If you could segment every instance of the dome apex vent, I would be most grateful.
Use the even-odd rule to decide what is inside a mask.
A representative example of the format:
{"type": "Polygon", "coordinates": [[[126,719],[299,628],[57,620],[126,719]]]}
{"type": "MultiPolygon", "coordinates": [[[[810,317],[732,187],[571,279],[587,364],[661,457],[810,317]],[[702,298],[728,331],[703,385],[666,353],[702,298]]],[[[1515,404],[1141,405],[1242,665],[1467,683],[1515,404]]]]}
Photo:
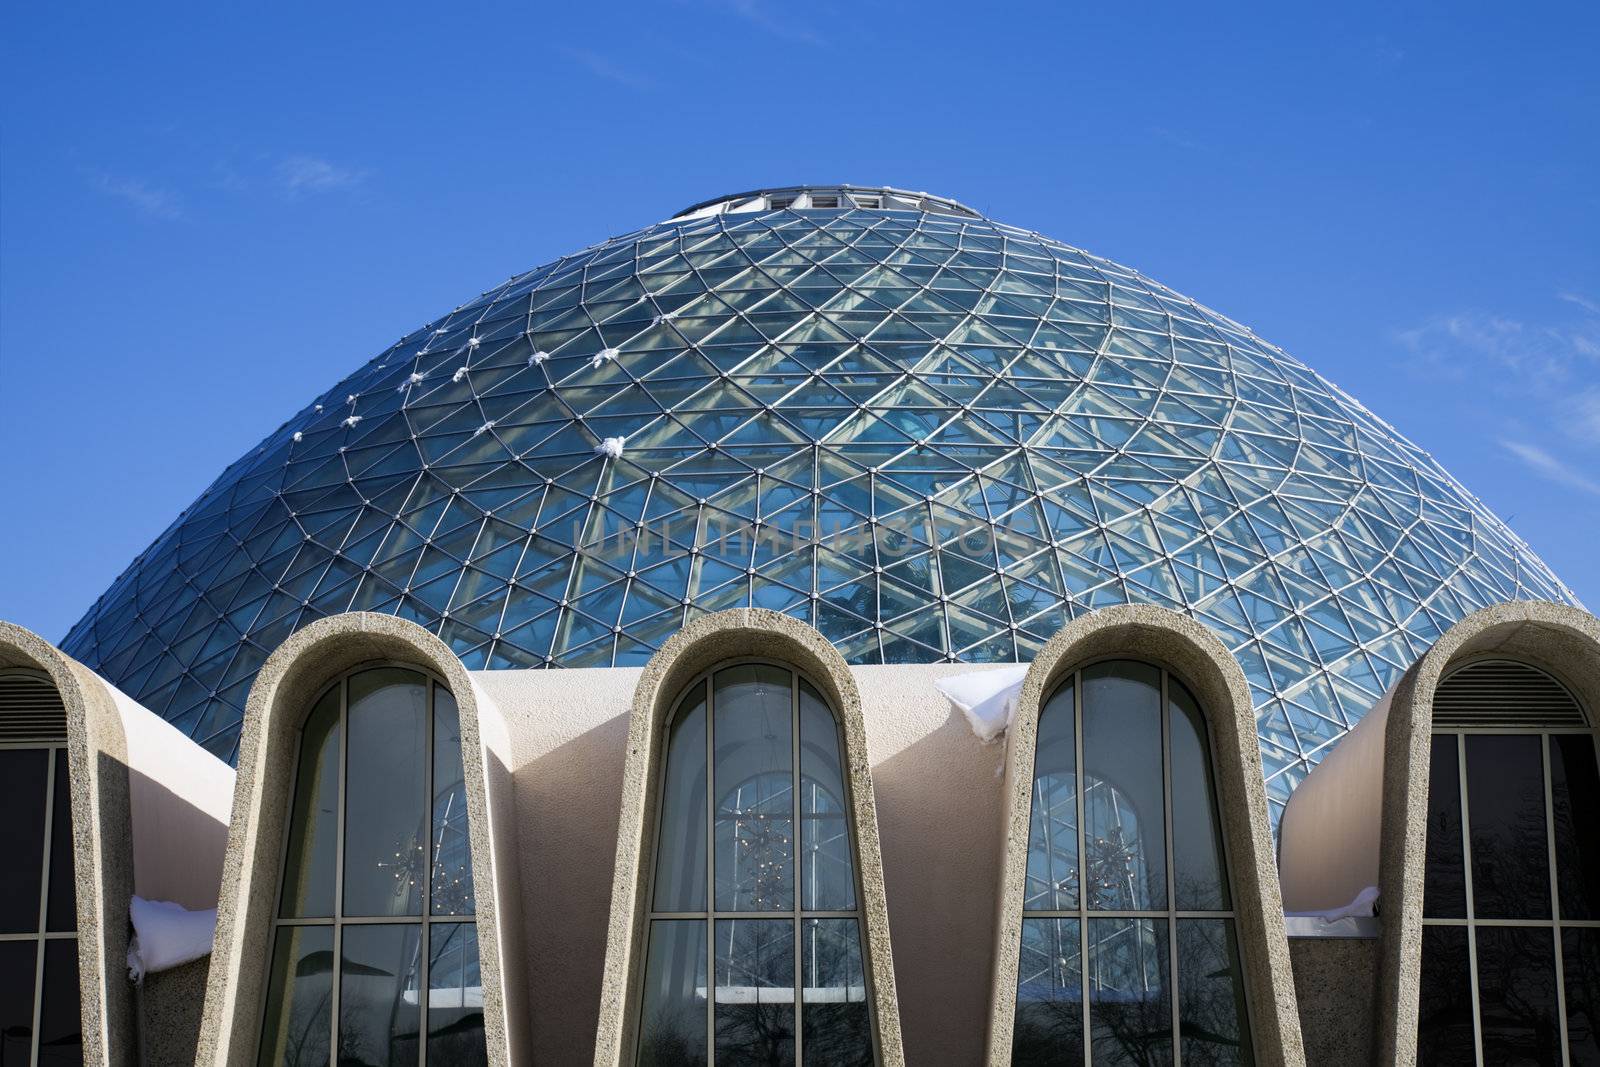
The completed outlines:
{"type": "Polygon", "coordinates": [[[747,213],[786,210],[872,210],[921,212],[979,219],[979,213],[957,201],[923,192],[916,192],[889,187],[846,185],[808,185],[759,189],[719,197],[693,205],[675,214],[672,219],[687,219],[727,213],[747,213]]]}

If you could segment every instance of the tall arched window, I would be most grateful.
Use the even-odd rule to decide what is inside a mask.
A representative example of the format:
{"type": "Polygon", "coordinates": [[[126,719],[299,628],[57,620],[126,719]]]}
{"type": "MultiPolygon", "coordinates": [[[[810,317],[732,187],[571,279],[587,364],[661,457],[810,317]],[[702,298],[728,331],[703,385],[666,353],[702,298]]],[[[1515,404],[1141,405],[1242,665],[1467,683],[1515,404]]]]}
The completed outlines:
{"type": "Polygon", "coordinates": [[[1108,661],[1075,671],[1044,705],[1038,724],[1011,1062],[1020,1065],[1248,1064],[1254,1061],[1204,714],[1182,683],[1160,668],[1131,661],[1108,661]]]}
{"type": "Polygon", "coordinates": [[[431,675],[404,666],[375,666],[350,673],[329,687],[313,704],[301,730],[299,759],[286,841],[258,1062],[264,1065],[472,1065],[487,1061],[458,711],[452,694],[431,675]]]}
{"type": "Polygon", "coordinates": [[[46,675],[32,670],[0,670],[0,857],[4,857],[0,881],[0,1063],[71,1064],[83,1062],[73,845],[65,710],[59,694],[46,675]]]}
{"type": "Polygon", "coordinates": [[[1555,678],[1522,663],[1482,659],[1455,670],[1441,681],[1434,696],[1429,780],[1418,1042],[1418,1064],[1600,1064],[1600,791],[1594,730],[1583,708],[1555,678]]]}
{"type": "Polygon", "coordinates": [[[865,1067],[876,1061],[862,950],[861,904],[838,721],[818,689],[788,666],[743,662],[715,670],[688,685],[667,725],[666,766],[661,778],[645,964],[639,1003],[636,1061],[640,1066],[792,1064],[865,1067]]]}

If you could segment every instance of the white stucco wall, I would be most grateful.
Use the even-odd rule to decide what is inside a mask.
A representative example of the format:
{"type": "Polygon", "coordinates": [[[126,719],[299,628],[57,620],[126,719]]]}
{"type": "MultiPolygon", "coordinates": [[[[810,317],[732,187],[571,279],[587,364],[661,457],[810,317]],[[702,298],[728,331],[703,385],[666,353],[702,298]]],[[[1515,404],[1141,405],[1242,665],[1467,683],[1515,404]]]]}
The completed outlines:
{"type": "MultiPolygon", "coordinates": [[[[852,669],[861,694],[878,809],[900,1009],[908,1062],[928,1065],[978,1063],[983,1055],[1000,850],[1004,744],[982,745],[962,717],[932,685],[935,678],[982,669],[971,665],[861,666],[852,669]]],[[[474,672],[473,681],[499,706],[512,738],[529,1014],[535,1048],[547,1063],[585,1063],[592,1059],[603,966],[629,712],[639,668],[474,672]]]]}

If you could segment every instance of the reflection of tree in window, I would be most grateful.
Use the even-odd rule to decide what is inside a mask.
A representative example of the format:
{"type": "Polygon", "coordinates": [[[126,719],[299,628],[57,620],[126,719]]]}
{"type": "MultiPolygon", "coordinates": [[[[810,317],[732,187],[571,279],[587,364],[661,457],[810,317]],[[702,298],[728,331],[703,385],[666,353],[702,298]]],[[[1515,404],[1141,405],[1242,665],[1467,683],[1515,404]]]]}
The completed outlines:
{"type": "Polygon", "coordinates": [[[301,730],[260,1048],[260,1062],[305,1065],[481,1064],[487,1060],[467,823],[458,709],[449,691],[427,675],[404,667],[378,667],[351,673],[317,699],[301,730]]]}
{"type": "Polygon", "coordinates": [[[1046,703],[1038,723],[1013,1042],[1013,1064],[1170,1064],[1177,1034],[1184,1064],[1249,1064],[1253,1059],[1204,718],[1187,689],[1159,668],[1131,662],[1108,662],[1075,671],[1046,703]]]}
{"type": "Polygon", "coordinates": [[[654,1067],[684,1064],[762,1064],[871,1065],[875,1057],[860,939],[860,917],[838,724],[821,693],[788,667],[750,663],[722,668],[688,686],[667,726],[644,970],[638,1012],[637,1063],[654,1067]]]}

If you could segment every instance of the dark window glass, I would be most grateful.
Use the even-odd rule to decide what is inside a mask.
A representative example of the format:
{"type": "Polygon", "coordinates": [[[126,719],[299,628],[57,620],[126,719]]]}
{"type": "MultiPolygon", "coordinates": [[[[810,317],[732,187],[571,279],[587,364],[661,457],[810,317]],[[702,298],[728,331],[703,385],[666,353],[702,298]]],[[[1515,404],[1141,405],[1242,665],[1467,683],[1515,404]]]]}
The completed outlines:
{"type": "Polygon", "coordinates": [[[1597,771],[1594,736],[1589,734],[1562,734],[1551,736],[1550,760],[1558,884],[1562,919],[1590,920],[1600,917],[1600,819],[1595,818],[1600,809],[1600,775],[1597,771]]]}
{"type": "Polygon", "coordinates": [[[475,912],[470,846],[458,708],[452,695],[441,687],[435,687],[433,734],[433,820],[430,838],[433,857],[431,872],[431,913],[437,916],[471,915],[475,912]]]}
{"type": "Polygon", "coordinates": [[[31,1055],[35,982],[38,941],[0,941],[0,1063],[28,1065],[31,1055]]]}
{"type": "Polygon", "coordinates": [[[46,929],[52,932],[76,931],[76,903],[70,781],[67,751],[62,747],[55,752],[55,772],[46,929]]]}
{"type": "Polygon", "coordinates": [[[0,750],[0,809],[5,815],[0,820],[0,855],[5,857],[5,876],[0,878],[0,933],[28,933],[38,931],[43,870],[48,764],[48,751],[41,749],[0,750]]]}
{"type": "Polygon", "coordinates": [[[1041,713],[1038,727],[1024,902],[1025,910],[1054,910],[1075,909],[1078,905],[1077,779],[1076,770],[1075,688],[1067,683],[1048,701],[1041,713]]]}
{"type": "Polygon", "coordinates": [[[328,917],[333,915],[340,769],[340,686],[334,686],[315,706],[303,726],[279,914],[285,917],[328,917]]]}
{"type": "Polygon", "coordinates": [[[686,1067],[707,1062],[707,968],[706,923],[702,920],[657,920],[650,923],[649,946],[642,991],[638,1064],[642,1067],[686,1067]]]}
{"type": "Polygon", "coordinates": [[[1441,734],[1432,738],[1431,749],[1425,859],[1424,916],[1462,918],[1466,916],[1464,871],[1463,867],[1458,744],[1456,735],[1441,734]]]}
{"type": "Polygon", "coordinates": [[[715,904],[718,911],[780,911],[794,908],[794,845],[792,774],[793,731],[792,694],[787,670],[762,665],[744,665],[719,671],[714,678],[714,773],[716,832],[715,904]]]}
{"type": "Polygon", "coordinates": [[[40,1009],[38,1064],[82,1067],[83,1061],[83,1048],[78,959],[78,944],[76,939],[59,939],[46,942],[44,952],[43,994],[40,1009]]]}
{"type": "Polygon", "coordinates": [[[716,979],[715,1006],[716,1062],[719,1067],[778,1067],[794,1063],[795,1005],[795,934],[791,919],[719,919],[714,923],[716,979]]]}
{"type": "Polygon", "coordinates": [[[453,1067],[477,1067],[487,1063],[487,1056],[477,932],[475,924],[467,922],[458,924],[435,923],[430,928],[431,947],[429,969],[428,1018],[428,1062],[453,1067]]]}
{"type": "Polygon", "coordinates": [[[1457,1067],[1475,1062],[1472,998],[1467,928],[1463,926],[1425,926],[1422,935],[1422,964],[1419,991],[1418,1066],[1423,1067],[1457,1067]]]}
{"type": "Polygon", "coordinates": [[[706,906],[707,752],[705,690],[704,683],[697,683],[693,695],[684,698],[669,734],[657,851],[653,908],[665,912],[702,911],[706,906]]]}
{"type": "Polygon", "coordinates": [[[1567,928],[1561,932],[1565,997],[1567,1017],[1569,1061],[1574,1067],[1597,1067],[1600,1063],[1600,928],[1567,928]]]}
{"type": "Polygon", "coordinates": [[[1175,679],[1169,679],[1170,733],[1172,796],[1171,801],[1175,907],[1180,910],[1226,910],[1231,906],[1226,879],[1221,874],[1225,870],[1206,730],[1201,712],[1191,696],[1175,679]]]}
{"type": "Polygon", "coordinates": [[[1552,933],[1551,929],[1479,926],[1476,931],[1479,1014],[1484,1064],[1561,1064],[1560,1035],[1552,933]]]}
{"type": "Polygon", "coordinates": [[[327,1067],[330,1055],[333,966],[333,928],[329,926],[279,927],[271,965],[259,1060],[261,1064],[293,1064],[297,1067],[327,1067]]]}
{"type": "Polygon", "coordinates": [[[873,1060],[872,1037],[858,924],[855,918],[803,919],[801,929],[802,951],[802,975],[803,1063],[808,1067],[871,1067],[873,1060]]]}
{"type": "Polygon", "coordinates": [[[1176,928],[1181,1057],[1184,1064],[1221,1067],[1254,1063],[1245,999],[1243,965],[1238,951],[1233,920],[1223,919],[1179,919],[1176,928]]]}
{"type": "Polygon", "coordinates": [[[1012,1064],[1018,1067],[1082,1067],[1084,1045],[1080,920],[1060,918],[1024,918],[1019,962],[1017,1004],[1013,1028],[1012,1064]]]}
{"type": "Polygon", "coordinates": [[[349,681],[345,855],[343,878],[345,916],[420,916],[429,819],[424,810],[426,682],[421,674],[398,668],[378,668],[353,675],[349,681]]]}
{"type": "Polygon", "coordinates": [[[808,910],[847,911],[855,909],[853,854],[848,829],[837,724],[827,705],[808,683],[800,682],[799,709],[802,840],[802,908],[808,910]]]}
{"type": "Polygon", "coordinates": [[[1082,671],[1083,697],[1084,801],[1087,904],[1093,910],[1163,910],[1166,906],[1166,859],[1160,671],[1144,664],[1117,662],[1098,664],[1082,671]]]}
{"type": "Polygon", "coordinates": [[[1543,772],[1542,739],[1536,735],[1470,735],[1466,737],[1467,780],[1472,864],[1473,907],[1476,918],[1540,919],[1550,917],[1549,862],[1543,772]]]}
{"type": "Polygon", "coordinates": [[[1167,921],[1162,919],[1096,918],[1088,921],[1088,976],[1092,1054],[1093,1064],[1136,1067],[1172,1061],[1172,1012],[1167,921]]]}
{"type": "Polygon", "coordinates": [[[386,1067],[418,1063],[420,980],[420,924],[365,924],[344,926],[342,935],[338,1051],[340,1064],[386,1067]]]}

